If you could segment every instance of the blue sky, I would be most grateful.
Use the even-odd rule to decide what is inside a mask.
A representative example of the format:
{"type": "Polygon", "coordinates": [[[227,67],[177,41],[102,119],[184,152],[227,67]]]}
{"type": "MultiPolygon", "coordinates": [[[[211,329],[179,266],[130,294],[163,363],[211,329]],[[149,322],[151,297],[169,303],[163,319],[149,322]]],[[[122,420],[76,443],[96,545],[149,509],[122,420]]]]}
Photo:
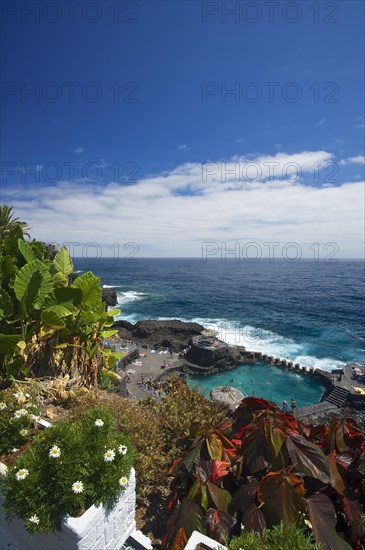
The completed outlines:
{"type": "Polygon", "coordinates": [[[364,99],[364,3],[359,1],[317,2],[243,2],[158,1],[108,2],[74,2],[73,15],[65,3],[27,2],[4,2],[2,6],[2,197],[32,228],[32,236],[57,242],[98,243],[105,256],[111,243],[137,243],[140,255],[200,256],[203,243],[267,242],[299,242],[308,257],[311,243],[338,243],[338,257],[363,257],[364,99]]]}

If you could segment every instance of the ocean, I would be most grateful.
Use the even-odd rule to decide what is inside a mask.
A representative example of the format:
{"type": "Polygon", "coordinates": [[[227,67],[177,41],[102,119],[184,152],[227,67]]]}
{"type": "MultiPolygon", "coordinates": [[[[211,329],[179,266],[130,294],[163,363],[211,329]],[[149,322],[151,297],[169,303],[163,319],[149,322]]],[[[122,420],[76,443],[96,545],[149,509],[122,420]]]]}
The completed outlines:
{"type": "Polygon", "coordinates": [[[144,258],[126,259],[102,258],[94,259],[74,258],[75,267],[79,272],[92,271],[101,278],[101,284],[116,288],[121,311],[118,318],[133,322],[143,319],[178,319],[197,322],[207,327],[218,330],[218,337],[231,344],[245,345],[247,349],[289,359],[308,367],[321,368],[328,371],[365,358],[365,265],[363,260],[347,260],[327,261],[301,260],[297,262],[290,262],[283,259],[271,261],[267,259],[234,261],[211,258],[204,262],[200,259],[144,258]]]}

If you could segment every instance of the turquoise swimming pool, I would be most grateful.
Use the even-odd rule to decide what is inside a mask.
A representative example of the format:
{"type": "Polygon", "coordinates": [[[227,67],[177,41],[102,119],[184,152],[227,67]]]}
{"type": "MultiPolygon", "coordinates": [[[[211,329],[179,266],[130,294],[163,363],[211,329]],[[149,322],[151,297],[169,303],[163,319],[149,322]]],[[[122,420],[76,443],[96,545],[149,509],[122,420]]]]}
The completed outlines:
{"type": "Polygon", "coordinates": [[[265,362],[257,362],[252,364],[243,364],[232,370],[215,374],[211,376],[192,375],[187,377],[187,381],[190,386],[198,388],[203,394],[209,398],[210,391],[218,386],[231,386],[239,389],[249,396],[261,397],[275,402],[281,407],[283,400],[287,401],[290,408],[290,402],[293,397],[296,401],[299,407],[319,402],[326,388],[316,380],[310,376],[283,370],[277,367],[272,366],[265,362]]]}

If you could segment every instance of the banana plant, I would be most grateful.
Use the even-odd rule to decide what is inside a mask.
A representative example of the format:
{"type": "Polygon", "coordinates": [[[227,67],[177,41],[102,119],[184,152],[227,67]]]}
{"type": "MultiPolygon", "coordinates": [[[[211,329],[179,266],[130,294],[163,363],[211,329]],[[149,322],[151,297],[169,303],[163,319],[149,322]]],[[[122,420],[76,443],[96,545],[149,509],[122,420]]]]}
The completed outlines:
{"type": "Polygon", "coordinates": [[[73,263],[66,248],[62,247],[51,260],[44,244],[39,241],[25,242],[20,226],[15,226],[0,242],[0,374],[8,378],[22,376],[48,374],[62,372],[80,376],[84,383],[95,384],[102,378],[108,375],[108,379],[115,375],[113,368],[120,355],[103,348],[104,338],[111,336],[115,331],[106,330],[112,325],[116,310],[106,311],[103,303],[99,279],[89,272],[81,275],[73,281],[71,276],[74,272],[73,263]]]}

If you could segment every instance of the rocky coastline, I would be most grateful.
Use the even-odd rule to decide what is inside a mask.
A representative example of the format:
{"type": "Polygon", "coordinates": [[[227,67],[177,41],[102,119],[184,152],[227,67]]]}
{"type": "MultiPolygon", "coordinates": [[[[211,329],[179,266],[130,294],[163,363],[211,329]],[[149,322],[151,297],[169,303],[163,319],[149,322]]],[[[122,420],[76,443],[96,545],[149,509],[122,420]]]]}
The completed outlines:
{"type": "Polygon", "coordinates": [[[179,320],[143,320],[133,324],[123,320],[119,320],[114,323],[113,327],[118,329],[119,335],[123,340],[129,340],[133,341],[142,347],[153,347],[158,348],[165,347],[174,352],[178,352],[184,349],[190,345],[193,337],[199,335],[204,331],[204,327],[198,323],[188,322],[183,322],[179,320]]]}
{"type": "MultiPolygon", "coordinates": [[[[185,374],[197,373],[209,376],[218,372],[235,368],[238,364],[260,360],[265,361],[276,367],[309,375],[317,380],[327,388],[321,402],[341,383],[334,380],[334,376],[330,373],[319,369],[307,368],[297,363],[257,352],[249,351],[242,346],[232,346],[218,340],[212,336],[207,336],[205,327],[197,323],[180,321],[181,320],[141,320],[134,324],[123,320],[116,321],[113,326],[117,328],[121,339],[135,343],[139,348],[166,348],[172,353],[178,353],[184,351],[178,365],[171,370],[178,371],[185,374]]],[[[355,394],[350,394],[345,406],[326,411],[323,408],[316,410],[316,404],[310,407],[310,414],[306,415],[305,420],[311,423],[319,423],[328,422],[335,417],[340,418],[345,416],[354,418],[363,429],[365,429],[364,411],[365,407],[365,399],[355,394]]],[[[346,367],[345,386],[351,392],[351,366],[346,367]]],[[[106,294],[113,300],[112,289],[108,289],[106,294]]],[[[160,376],[165,377],[168,372],[162,372],[160,376]]]]}

